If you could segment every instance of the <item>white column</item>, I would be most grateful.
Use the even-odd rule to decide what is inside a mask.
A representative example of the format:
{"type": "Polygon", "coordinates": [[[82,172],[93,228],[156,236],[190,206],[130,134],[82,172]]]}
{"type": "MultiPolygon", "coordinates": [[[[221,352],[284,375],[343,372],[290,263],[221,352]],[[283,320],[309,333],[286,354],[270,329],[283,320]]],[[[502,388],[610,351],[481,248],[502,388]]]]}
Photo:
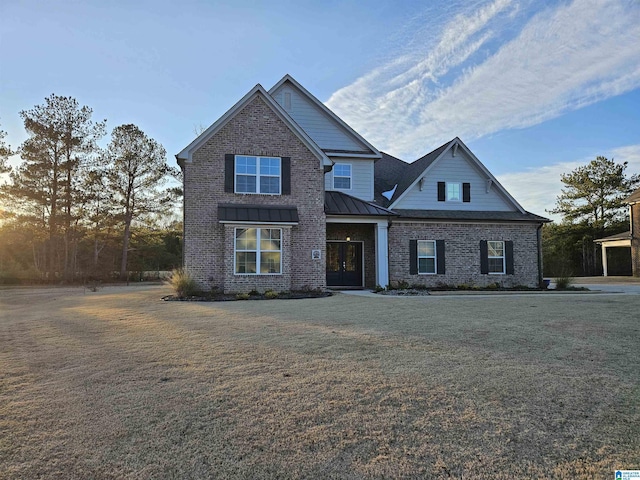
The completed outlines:
{"type": "Polygon", "coordinates": [[[388,255],[388,224],[386,220],[377,223],[376,228],[375,242],[376,244],[376,284],[384,287],[388,286],[389,282],[388,255]]]}
{"type": "Polygon", "coordinates": [[[601,243],[602,258],[603,270],[603,276],[608,276],[607,258],[606,247],[604,243],[601,243]]]}

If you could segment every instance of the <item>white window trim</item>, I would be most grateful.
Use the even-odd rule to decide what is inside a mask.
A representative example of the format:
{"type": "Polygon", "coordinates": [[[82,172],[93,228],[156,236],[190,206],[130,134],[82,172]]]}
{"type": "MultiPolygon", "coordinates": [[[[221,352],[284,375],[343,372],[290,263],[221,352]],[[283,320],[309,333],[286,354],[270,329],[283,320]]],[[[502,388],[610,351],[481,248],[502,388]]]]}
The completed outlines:
{"type": "Polygon", "coordinates": [[[494,259],[502,259],[502,272],[494,272],[488,271],[488,275],[506,275],[506,243],[503,241],[493,241],[489,240],[487,243],[487,268],[490,269],[490,264],[489,260],[494,259]],[[489,255],[489,243],[502,243],[502,250],[503,256],[493,256],[489,255]]]}
{"type": "MultiPolygon", "coordinates": [[[[282,275],[283,247],[283,229],[279,228],[263,227],[256,227],[253,226],[249,227],[238,227],[234,228],[233,247],[234,247],[233,258],[233,267],[234,275],[239,276],[275,276],[282,275]],[[260,273],[260,255],[263,251],[260,249],[261,231],[265,229],[280,230],[280,265],[279,272],[275,273],[260,273]],[[236,248],[237,244],[237,230],[246,230],[250,228],[255,228],[257,231],[256,250],[239,250],[236,248]],[[256,273],[237,273],[237,252],[256,252],[256,273]]],[[[266,250],[263,252],[274,252],[277,250],[266,250]]]]}
{"type": "Polygon", "coordinates": [[[417,243],[417,252],[416,252],[418,272],[419,275],[436,275],[438,271],[437,264],[437,242],[434,240],[418,240],[417,243]],[[420,272],[420,258],[434,258],[434,272],[420,272]],[[428,242],[433,244],[434,254],[433,256],[421,256],[419,252],[420,252],[420,242],[424,243],[428,242]]]}
{"type": "Polygon", "coordinates": [[[463,199],[462,182],[445,182],[445,200],[448,202],[452,202],[457,203],[462,202],[463,199]],[[453,199],[449,198],[449,185],[456,185],[458,186],[459,198],[455,199],[453,199]]]}
{"type": "Polygon", "coordinates": [[[265,195],[282,196],[282,157],[259,156],[255,155],[234,155],[234,193],[238,194],[255,195],[265,195]],[[260,192],[260,177],[271,178],[275,178],[275,175],[260,175],[260,158],[271,159],[277,159],[280,163],[280,175],[278,176],[279,182],[279,193],[264,193],[260,192]],[[238,174],[236,167],[238,157],[256,158],[256,174],[238,174]],[[252,176],[256,178],[256,192],[241,192],[237,191],[237,175],[252,176]]]}
{"type": "Polygon", "coordinates": [[[337,162],[334,166],[332,172],[332,185],[334,190],[349,191],[353,189],[353,164],[344,162],[337,162]],[[348,177],[343,175],[337,176],[335,174],[335,167],[340,165],[343,166],[349,166],[350,175],[348,177]],[[335,178],[349,178],[349,182],[350,186],[349,188],[340,188],[335,186],[335,178]]]}

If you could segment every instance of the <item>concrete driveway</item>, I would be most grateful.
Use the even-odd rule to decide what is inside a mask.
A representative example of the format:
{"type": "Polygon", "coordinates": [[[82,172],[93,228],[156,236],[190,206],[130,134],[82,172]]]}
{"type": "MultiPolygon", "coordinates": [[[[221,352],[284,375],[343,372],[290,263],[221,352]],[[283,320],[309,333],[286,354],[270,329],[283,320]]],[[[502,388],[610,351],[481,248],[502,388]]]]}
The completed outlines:
{"type": "Polygon", "coordinates": [[[614,276],[606,277],[601,276],[597,277],[576,277],[573,284],[578,287],[585,287],[595,291],[600,291],[610,293],[619,293],[640,295],[640,277],[618,276],[614,276]]]}

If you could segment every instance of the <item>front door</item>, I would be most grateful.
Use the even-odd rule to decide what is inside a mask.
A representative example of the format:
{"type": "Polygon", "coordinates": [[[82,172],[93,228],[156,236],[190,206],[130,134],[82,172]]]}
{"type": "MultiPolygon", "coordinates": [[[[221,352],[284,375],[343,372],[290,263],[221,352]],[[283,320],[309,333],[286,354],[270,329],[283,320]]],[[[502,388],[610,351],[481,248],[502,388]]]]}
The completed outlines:
{"type": "Polygon", "coordinates": [[[327,261],[326,270],[328,286],[340,286],[363,287],[362,278],[362,242],[327,242],[327,252],[326,257],[327,261]]]}

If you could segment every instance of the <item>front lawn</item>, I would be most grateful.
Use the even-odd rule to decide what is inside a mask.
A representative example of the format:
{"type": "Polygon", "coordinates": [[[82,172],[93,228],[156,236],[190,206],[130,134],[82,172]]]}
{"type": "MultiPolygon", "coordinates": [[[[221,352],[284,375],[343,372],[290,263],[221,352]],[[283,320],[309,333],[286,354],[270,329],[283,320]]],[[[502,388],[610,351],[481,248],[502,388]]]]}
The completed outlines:
{"type": "Polygon", "coordinates": [[[166,287],[106,287],[94,293],[80,289],[0,289],[0,478],[285,478],[613,478],[614,469],[640,469],[640,295],[515,295],[495,297],[362,297],[340,294],[321,299],[207,303],[160,301],[171,291],[166,287]]]}

